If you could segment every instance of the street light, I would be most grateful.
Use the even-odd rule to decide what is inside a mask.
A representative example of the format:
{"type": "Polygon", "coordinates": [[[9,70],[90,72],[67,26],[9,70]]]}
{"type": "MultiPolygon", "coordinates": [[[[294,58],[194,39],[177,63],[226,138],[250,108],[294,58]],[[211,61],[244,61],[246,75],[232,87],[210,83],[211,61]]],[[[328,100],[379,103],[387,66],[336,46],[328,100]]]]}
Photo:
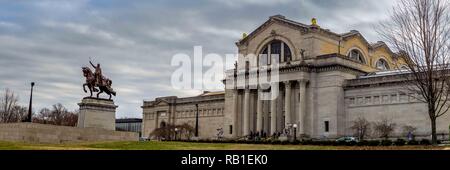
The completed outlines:
{"type": "Polygon", "coordinates": [[[296,134],[297,124],[293,124],[294,132],[294,141],[296,141],[296,134]]]}
{"type": "Polygon", "coordinates": [[[177,140],[177,136],[178,132],[179,129],[177,128],[175,128],[175,140],[177,140]]]}
{"type": "Polygon", "coordinates": [[[32,100],[33,92],[33,88],[35,84],[34,82],[31,82],[31,91],[29,104],[28,113],[27,122],[32,122],[32,100]]]}
{"type": "Polygon", "coordinates": [[[198,119],[199,115],[199,111],[198,104],[195,104],[196,108],[196,117],[195,132],[195,137],[198,137],[198,121],[199,117],[198,119]]]}

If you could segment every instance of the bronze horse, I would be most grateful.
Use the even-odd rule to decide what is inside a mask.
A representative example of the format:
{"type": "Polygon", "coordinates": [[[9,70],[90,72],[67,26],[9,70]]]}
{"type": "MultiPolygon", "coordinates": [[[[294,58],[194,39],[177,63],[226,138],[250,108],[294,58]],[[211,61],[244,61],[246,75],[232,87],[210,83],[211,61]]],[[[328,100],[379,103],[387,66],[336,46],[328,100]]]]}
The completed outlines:
{"type": "Polygon", "coordinates": [[[83,76],[86,78],[86,83],[83,84],[83,89],[85,93],[87,93],[86,86],[87,86],[90,92],[90,97],[92,97],[93,93],[94,92],[98,92],[97,94],[97,98],[99,98],[99,95],[104,92],[109,95],[109,100],[111,100],[112,96],[112,95],[116,96],[116,92],[111,88],[112,82],[111,80],[104,77],[102,79],[100,84],[97,84],[97,82],[93,72],[92,72],[90,68],[86,67],[82,67],[83,76]],[[97,88],[98,86],[98,90],[97,88]]]}

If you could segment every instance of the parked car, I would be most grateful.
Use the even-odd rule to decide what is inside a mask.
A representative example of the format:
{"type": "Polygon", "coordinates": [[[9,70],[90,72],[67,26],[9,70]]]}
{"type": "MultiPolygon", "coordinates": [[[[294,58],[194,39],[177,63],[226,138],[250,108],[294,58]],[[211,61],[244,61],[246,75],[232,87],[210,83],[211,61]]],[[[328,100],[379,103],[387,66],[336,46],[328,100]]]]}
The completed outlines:
{"type": "Polygon", "coordinates": [[[354,142],[358,142],[358,139],[354,137],[342,137],[337,139],[336,138],[336,142],[347,142],[345,143],[354,142]]]}

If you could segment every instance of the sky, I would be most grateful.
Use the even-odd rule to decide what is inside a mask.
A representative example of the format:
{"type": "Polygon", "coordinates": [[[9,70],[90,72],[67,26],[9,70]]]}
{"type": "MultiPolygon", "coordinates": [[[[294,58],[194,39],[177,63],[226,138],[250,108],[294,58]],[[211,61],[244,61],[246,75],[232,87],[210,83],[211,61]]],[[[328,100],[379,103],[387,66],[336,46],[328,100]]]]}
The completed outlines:
{"type": "Polygon", "coordinates": [[[44,107],[50,108],[53,104],[61,103],[70,110],[78,109],[78,104],[86,95],[81,88],[85,80],[82,75],[81,67],[89,65],[89,59],[96,63],[101,63],[103,74],[113,80],[113,87],[119,96],[114,98],[115,104],[119,106],[116,112],[116,118],[133,117],[142,118],[142,101],[164,96],[176,96],[183,97],[199,95],[202,90],[178,90],[171,87],[171,75],[178,68],[171,65],[172,56],[179,53],[192,55],[194,46],[202,46],[204,53],[216,53],[221,55],[238,53],[234,42],[239,40],[243,33],[249,33],[274,15],[280,14],[289,19],[308,24],[313,17],[317,18],[320,26],[337,33],[342,33],[358,29],[371,43],[381,40],[374,29],[379,22],[387,19],[395,1],[389,0],[194,0],[153,0],[149,1],[139,0],[23,0],[0,0],[0,95],[7,87],[19,96],[19,103],[27,107],[31,81],[36,82],[33,95],[33,110],[37,112],[44,107]]]}

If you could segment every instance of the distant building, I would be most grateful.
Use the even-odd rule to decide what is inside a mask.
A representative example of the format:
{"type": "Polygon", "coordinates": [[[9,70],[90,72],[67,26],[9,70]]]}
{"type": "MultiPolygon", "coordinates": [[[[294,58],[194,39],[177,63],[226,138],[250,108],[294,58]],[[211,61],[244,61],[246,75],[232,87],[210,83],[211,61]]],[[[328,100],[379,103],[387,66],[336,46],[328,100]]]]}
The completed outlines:
{"type": "Polygon", "coordinates": [[[116,119],[116,130],[119,131],[137,132],[137,133],[141,134],[142,120],[143,119],[135,118],[126,118],[122,119],[116,119]]]}
{"type": "Polygon", "coordinates": [[[153,101],[145,101],[143,106],[144,114],[143,136],[148,137],[155,129],[163,127],[167,125],[181,125],[186,123],[195,128],[197,109],[195,105],[198,104],[199,130],[199,137],[204,138],[210,138],[215,136],[218,132],[217,130],[224,126],[224,112],[225,92],[211,92],[205,91],[203,94],[192,97],[180,98],[173,96],[157,98],[153,101]]]}

